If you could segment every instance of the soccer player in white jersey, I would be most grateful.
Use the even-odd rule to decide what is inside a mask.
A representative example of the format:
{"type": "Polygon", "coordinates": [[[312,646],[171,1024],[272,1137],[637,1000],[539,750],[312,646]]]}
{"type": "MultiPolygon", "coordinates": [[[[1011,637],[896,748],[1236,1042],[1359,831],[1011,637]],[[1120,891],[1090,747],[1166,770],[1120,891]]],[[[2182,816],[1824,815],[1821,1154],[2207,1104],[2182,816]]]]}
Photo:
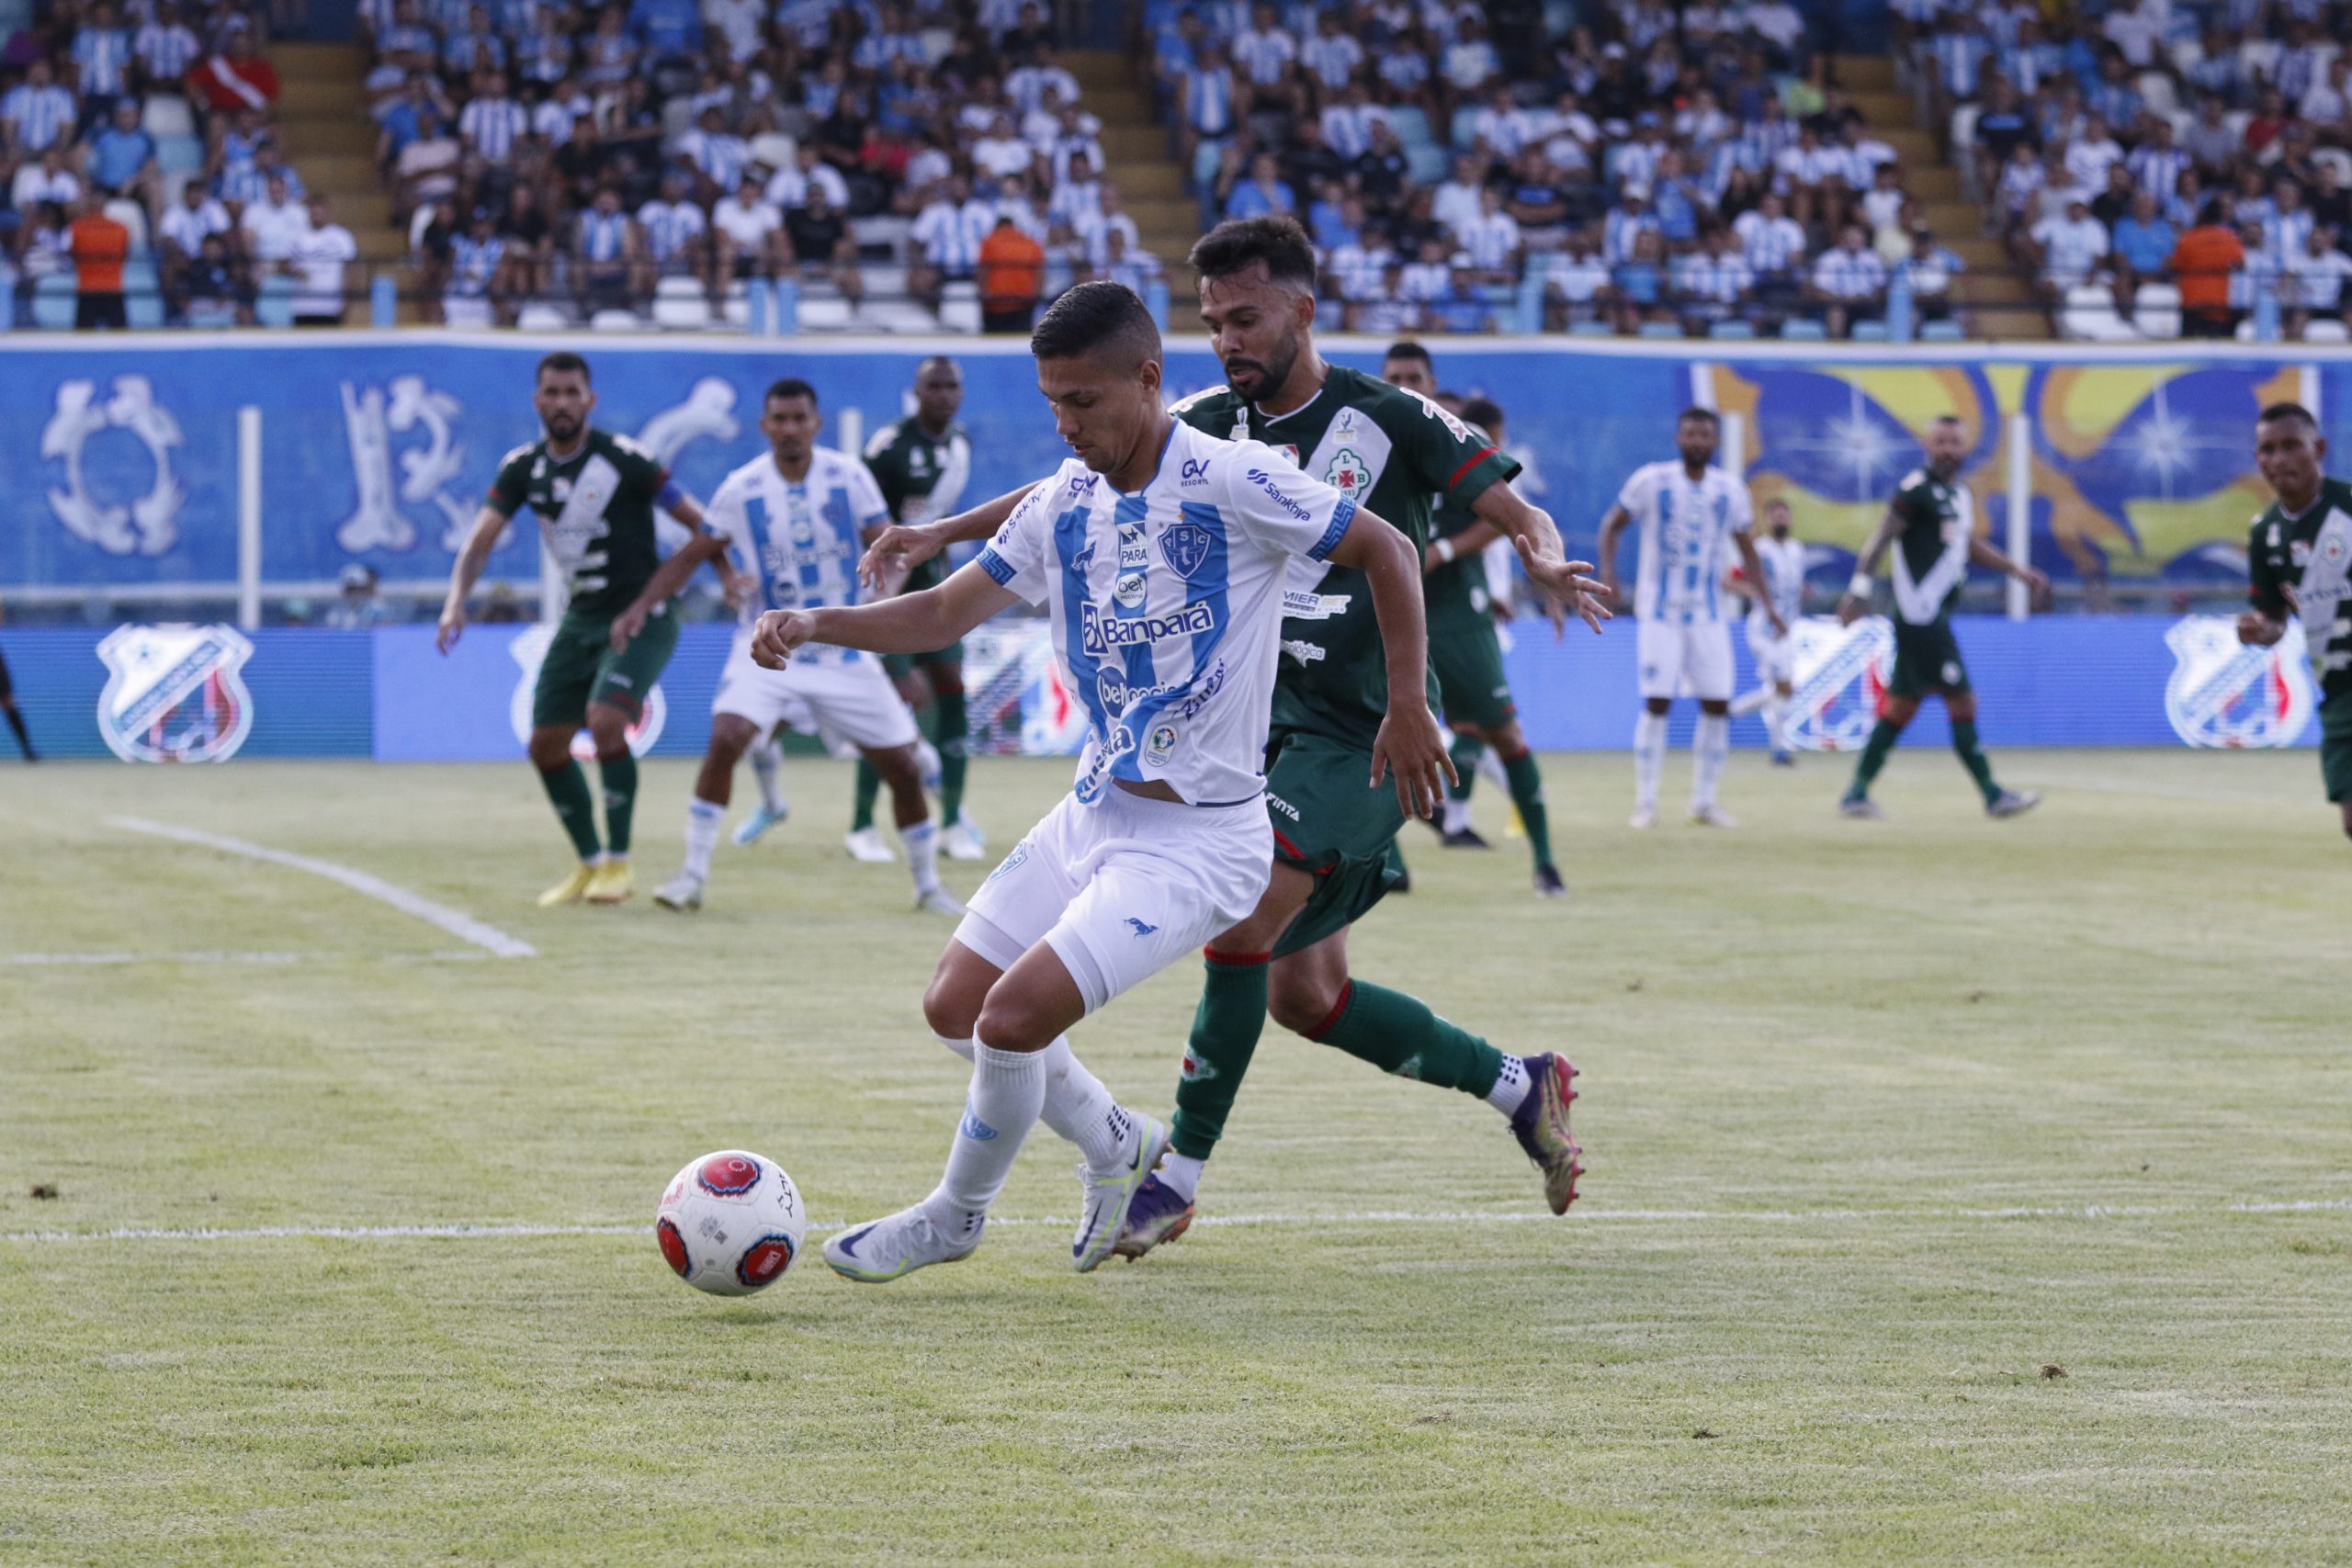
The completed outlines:
{"type": "MultiPolygon", "coordinates": [[[[1635,732],[1636,806],[1629,825],[1641,829],[1654,825],[1672,699],[1684,688],[1700,701],[1690,815],[1694,825],[1731,827],[1736,823],[1716,805],[1716,789],[1727,752],[1734,670],[1723,587],[1727,548],[1735,546],[1749,581],[1763,581],[1763,571],[1751,536],[1752,511],[1744,482],[1713,464],[1721,431],[1715,413],[1691,407],[1677,420],[1678,460],[1647,464],[1629,478],[1603,523],[1600,544],[1601,577],[1612,597],[1622,600],[1614,568],[1620,536],[1630,525],[1640,527],[1635,605],[1639,690],[1645,705],[1635,732]]],[[[1787,623],[1778,608],[1767,603],[1764,613],[1775,636],[1786,636],[1787,623]]]]}
{"type": "Polygon", "coordinates": [[[1084,1199],[1071,1259],[1084,1272],[1108,1256],[1133,1197],[1168,1145],[1160,1123],[1123,1109],[1070,1054],[1065,1032],[1154,973],[1187,957],[1252,911],[1268,885],[1273,848],[1262,774],[1287,574],[1300,558],[1363,570],[1374,605],[1390,698],[1371,757],[1374,783],[1391,774],[1406,809],[1427,816],[1449,775],[1445,739],[1426,701],[1426,645],[1417,552],[1402,534],[1256,441],[1227,442],[1178,422],[1164,408],[1160,337],[1142,302],[1122,285],[1080,284],[1057,300],[1032,334],[1040,386],[1075,457],[1024,498],[978,558],[936,588],[850,609],[771,611],[758,624],[753,656],[776,668],[809,641],[898,653],[941,648],[1017,601],[1046,604],[1062,673],[1089,713],[1075,788],[1007,856],[973,900],[923,998],[928,1021],[942,1043],[974,1062],[969,1096],[939,1187],[919,1205],[835,1235],[824,1248],[828,1265],[850,1279],[875,1283],[969,1255],[980,1243],[988,1212],[1031,1127],[1040,1119],[1080,1147],[1084,1199]]]}
{"type": "Polygon", "coordinates": [[[1742,568],[1735,568],[1725,576],[1725,589],[1751,602],[1745,629],[1759,684],[1732,703],[1730,712],[1736,716],[1761,710],[1774,765],[1792,767],[1794,759],[1788,739],[1789,707],[1793,698],[1795,644],[1792,630],[1803,611],[1806,547],[1793,537],[1792,511],[1786,500],[1775,498],[1764,510],[1766,535],[1754,545],[1765,574],[1761,585],[1749,580],[1742,568]],[[1784,630],[1775,632],[1767,606],[1778,614],[1784,630]]]}
{"type": "Polygon", "coordinates": [[[856,457],[815,446],[822,420],[817,393],[806,381],[787,378],[769,387],[760,425],[771,449],[731,473],[714,496],[707,520],[753,588],[713,704],[712,734],[688,810],[684,865],[654,897],[659,906],[683,911],[699,908],[731,790],[733,771],[747,749],[783,727],[842,737],[871,761],[892,793],[899,835],[913,874],[916,908],[960,915],[964,908],[939,883],[937,835],[921,783],[916,722],[876,657],[852,648],[818,644],[801,649],[788,670],[761,668],[752,657],[752,622],[760,612],[854,605],[862,596],[855,568],[869,536],[890,519],[872,474],[856,457]]]}

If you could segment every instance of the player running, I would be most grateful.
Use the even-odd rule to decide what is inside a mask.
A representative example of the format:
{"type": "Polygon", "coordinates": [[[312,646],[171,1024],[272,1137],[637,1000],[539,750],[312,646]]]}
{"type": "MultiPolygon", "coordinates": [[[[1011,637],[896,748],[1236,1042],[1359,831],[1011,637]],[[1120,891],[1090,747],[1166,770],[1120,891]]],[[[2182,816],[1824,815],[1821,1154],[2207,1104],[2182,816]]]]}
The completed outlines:
{"type": "Polygon", "coordinates": [[[639,767],[626,738],[677,644],[680,626],[666,599],[701,562],[718,558],[723,545],[702,529],[701,506],[672,482],[664,465],[632,440],[589,425],[596,402],[588,363],[577,354],[560,351],[545,355],[537,367],[533,401],[546,434],[505,455],[454,570],[435,638],[443,655],[457,647],[467,623],[467,601],[509,519],[528,505],[567,583],[568,604],[545,653],[535,688],[528,754],[580,860],[575,871],[538,898],[542,908],[573,903],[618,904],[632,891],[628,857],[639,767]],[[655,592],[658,558],[654,516],[658,505],[696,532],[673,556],[668,588],[655,592]],[[606,830],[601,843],[585,774],[571,753],[571,740],[584,723],[593,737],[604,790],[606,830]]]}
{"type": "Polygon", "coordinates": [[[1179,423],[1163,406],[1160,338],[1141,301],[1122,285],[1081,283],[1056,300],[1032,335],[1040,385],[1075,456],[1022,502],[981,554],[939,587],[856,608],[774,611],[761,620],[754,654],[772,668],[811,641],[905,653],[944,646],[1017,600],[1048,606],[1057,657],[1090,717],[1074,790],[1015,847],[976,897],[925,993],[926,1016],[944,1043],[974,1060],[970,1094],[939,1188],[920,1205],[835,1235],[823,1249],[829,1265],[850,1279],[875,1283],[967,1256],[981,1241],[988,1210],[1032,1125],[1041,1117],[1081,1148],[1086,1199],[1071,1257],[1081,1272],[1107,1257],[1131,1201],[1168,1143],[1159,1122],[1124,1111],[1069,1053],[1065,1031],[1245,917],[1265,889],[1272,847],[1261,782],[1288,570],[1297,559],[1346,567],[1377,607],[1374,659],[1386,669],[1387,712],[1370,745],[1369,774],[1408,811],[1432,808],[1445,768],[1444,739],[1425,697],[1426,649],[1415,549],[1395,528],[1255,442],[1228,443],[1179,423]]]}
{"type": "MultiPolygon", "coordinates": [[[[1678,691],[1686,689],[1700,701],[1689,819],[1695,825],[1731,828],[1737,822],[1717,806],[1716,792],[1727,754],[1734,666],[1722,592],[1726,541],[1737,549],[1740,567],[1751,581],[1765,577],[1752,536],[1752,512],[1745,483],[1713,462],[1721,436],[1717,414],[1694,406],[1679,416],[1676,435],[1679,459],[1646,464],[1629,478],[1602,524],[1600,543],[1601,575],[1613,602],[1623,602],[1615,569],[1619,538],[1629,525],[1639,525],[1635,610],[1639,692],[1645,705],[1635,730],[1636,805],[1628,825],[1640,830],[1653,827],[1668,741],[1668,716],[1678,691]]],[[[1780,610],[1769,602],[1761,607],[1774,637],[1786,637],[1789,625],[1780,610]]]]}
{"type": "Polygon", "coordinates": [[[1969,446],[1959,419],[1946,414],[1933,422],[1927,441],[1928,463],[1904,479],[1865,547],[1837,614],[1849,626],[1866,613],[1879,563],[1894,544],[1894,663],[1884,700],[1839,809],[1847,818],[1879,818],[1884,815],[1868,791],[1926,694],[1941,694],[1951,721],[1952,747],[1980,790],[1987,815],[2000,819],[2020,815],[2039,803],[2038,794],[2005,790],[1997,784],[1976,734],[1976,700],[1951,625],[1951,611],[1973,562],[2026,582],[2037,603],[2047,593],[2047,578],[2039,570],[2017,562],[1976,535],[1973,497],[1955,482],[1969,446]]]}
{"type": "Polygon", "coordinates": [[[2299,404],[2278,403],[2262,411],[2256,427],[2257,466],[2278,498],[2251,525],[2248,554],[2252,607],[2238,618],[2238,637],[2247,645],[2273,646],[2285,635],[2288,615],[2300,616],[2322,694],[2320,759],[2328,799],[2339,807],[2346,833],[2352,837],[2352,484],[2326,477],[2322,467],[2328,449],[2311,413],[2299,404]]]}
{"type": "MultiPolygon", "coordinates": [[[[710,531],[726,543],[753,590],[713,703],[713,728],[687,814],[684,865],[654,895],[658,905],[684,912],[700,908],[735,770],[748,747],[786,728],[839,736],[855,746],[891,787],[898,829],[912,872],[916,908],[961,915],[964,907],[942,887],[937,874],[937,835],[921,784],[915,720],[876,660],[853,649],[817,645],[801,650],[787,671],[761,669],[751,657],[752,627],[761,611],[855,605],[861,595],[854,567],[868,535],[888,522],[888,513],[870,472],[854,457],[815,446],[822,423],[818,393],[804,380],[786,378],[766,389],[760,427],[771,449],[731,473],[712,499],[710,531]]],[[[684,581],[673,561],[655,581],[659,590],[672,572],[684,581]]]]}
{"type": "Polygon", "coordinates": [[[1794,761],[1788,737],[1789,710],[1794,695],[1795,639],[1792,632],[1802,613],[1805,586],[1805,547],[1792,537],[1792,511],[1787,501],[1776,498],[1765,506],[1766,536],[1754,542],[1764,573],[1762,585],[1751,581],[1739,567],[1725,574],[1724,588],[1751,602],[1745,630],[1760,685],[1733,701],[1728,711],[1735,716],[1761,711],[1774,765],[1792,767],[1794,761]],[[1775,632],[1766,606],[1777,611],[1785,631],[1775,632]]]}

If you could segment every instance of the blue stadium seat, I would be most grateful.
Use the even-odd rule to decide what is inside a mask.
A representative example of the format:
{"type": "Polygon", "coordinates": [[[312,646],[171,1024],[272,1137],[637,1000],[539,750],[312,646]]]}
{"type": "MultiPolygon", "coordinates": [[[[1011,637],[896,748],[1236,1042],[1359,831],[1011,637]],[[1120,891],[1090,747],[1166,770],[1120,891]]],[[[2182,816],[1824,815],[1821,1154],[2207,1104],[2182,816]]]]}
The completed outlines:
{"type": "Polygon", "coordinates": [[[1610,337],[1615,335],[1612,327],[1606,321],[1589,320],[1574,322],[1570,329],[1570,335],[1579,337],[1610,337]]]}
{"type": "Polygon", "coordinates": [[[1712,322],[1709,332],[1710,338],[1719,340],[1751,340],[1757,335],[1751,323],[1745,320],[1726,319],[1712,322]]]}
{"type": "Polygon", "coordinates": [[[71,272],[43,275],[37,281],[31,302],[31,323],[37,330],[69,331],[74,328],[78,295],[76,281],[71,272]]]}
{"type": "Polygon", "coordinates": [[[1388,110],[1391,124],[1400,141],[1408,148],[1431,144],[1433,140],[1426,113],[1417,106],[1398,106],[1388,110]]]}
{"type": "Polygon", "coordinates": [[[150,330],[162,328],[165,323],[157,270],[152,260],[141,259],[127,262],[124,267],[123,281],[127,323],[131,329],[150,330]]]}
{"type": "Polygon", "coordinates": [[[1479,106],[1472,105],[1457,108],[1452,116],[1449,130],[1449,141],[1456,151],[1468,149],[1474,139],[1473,124],[1479,106]]]}
{"type": "Polygon", "coordinates": [[[268,276],[261,281],[254,308],[256,320],[261,326],[271,328],[291,328],[293,321],[293,300],[297,280],[287,276],[268,276]]]}
{"type": "Polygon", "coordinates": [[[232,328],[238,325],[237,310],[233,305],[223,303],[192,304],[186,312],[185,325],[192,329],[210,329],[232,328]]]}
{"type": "Polygon", "coordinates": [[[205,159],[203,141],[193,136],[168,136],[156,139],[156,160],[159,170],[165,175],[194,174],[201,171],[205,159]]]}
{"type": "Polygon", "coordinates": [[[1799,317],[1784,321],[1780,334],[1782,340],[1817,342],[1826,340],[1826,332],[1821,321],[1799,317]]]}
{"type": "Polygon", "coordinates": [[[1852,327],[1850,336],[1853,341],[1860,342],[1884,343],[1889,341],[1889,330],[1884,321],[1871,320],[1855,322],[1852,327]]]}
{"type": "Polygon", "coordinates": [[[1949,319],[1926,321],[1920,329],[1919,337],[1922,342],[1957,343],[1964,340],[1964,333],[1959,322],[1949,319]]]}
{"type": "Polygon", "coordinates": [[[1680,340],[1686,335],[1679,324],[1672,321],[1649,321],[1642,322],[1638,334],[1644,339],[1680,340]]]}
{"type": "Polygon", "coordinates": [[[1442,148],[1425,143],[1406,149],[1409,176],[1415,184],[1432,185],[1443,182],[1451,170],[1448,152],[1442,148]]]}

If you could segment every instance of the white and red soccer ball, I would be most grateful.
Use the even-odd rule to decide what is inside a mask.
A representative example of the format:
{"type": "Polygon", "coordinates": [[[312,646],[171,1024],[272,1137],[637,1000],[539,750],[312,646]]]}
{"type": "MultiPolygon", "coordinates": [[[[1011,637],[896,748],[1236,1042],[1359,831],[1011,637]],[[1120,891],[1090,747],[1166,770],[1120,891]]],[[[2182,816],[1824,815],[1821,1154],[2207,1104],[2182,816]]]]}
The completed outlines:
{"type": "Polygon", "coordinates": [[[667,1188],[656,1213],[656,1237],[663,1258],[680,1278],[696,1289],[718,1295],[738,1296],[754,1293],[784,1276],[800,1252],[806,1229],[806,1213],[790,1176],[771,1159],[741,1150],[722,1150],[698,1157],[679,1172],[667,1188]]]}

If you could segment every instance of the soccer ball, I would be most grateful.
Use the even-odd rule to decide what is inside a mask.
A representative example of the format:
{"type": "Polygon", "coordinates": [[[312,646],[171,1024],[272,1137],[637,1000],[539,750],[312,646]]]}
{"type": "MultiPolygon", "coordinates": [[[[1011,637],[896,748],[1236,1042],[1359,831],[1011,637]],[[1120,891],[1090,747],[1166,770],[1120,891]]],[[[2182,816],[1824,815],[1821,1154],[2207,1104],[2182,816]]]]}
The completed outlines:
{"type": "Polygon", "coordinates": [[[679,1172],[667,1188],[657,1210],[655,1235],[663,1258],[682,1280],[703,1292],[724,1296],[748,1295],[765,1288],[786,1273],[800,1251],[806,1228],[805,1210],[792,1179],[772,1160],[741,1150],[721,1150],[697,1158],[679,1172]]]}

